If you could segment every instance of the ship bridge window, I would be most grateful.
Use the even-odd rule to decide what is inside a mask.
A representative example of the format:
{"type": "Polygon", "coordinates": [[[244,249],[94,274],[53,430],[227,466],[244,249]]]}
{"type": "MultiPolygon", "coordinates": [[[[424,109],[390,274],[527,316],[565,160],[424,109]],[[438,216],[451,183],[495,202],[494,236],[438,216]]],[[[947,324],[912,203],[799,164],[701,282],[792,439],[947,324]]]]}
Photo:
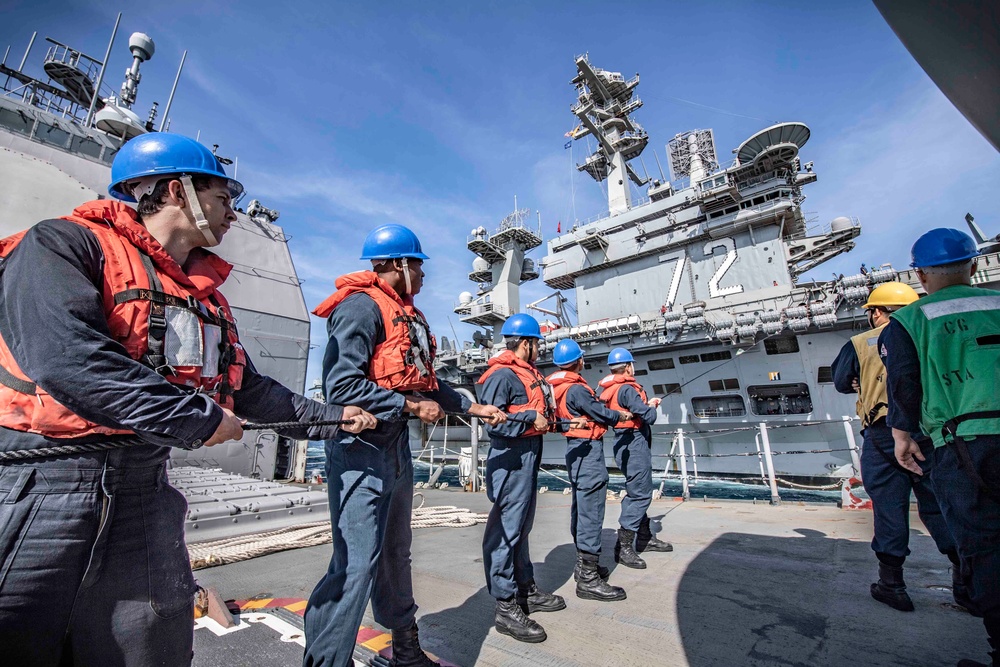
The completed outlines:
{"type": "Polygon", "coordinates": [[[675,368],[675,364],[673,358],[669,357],[664,358],[649,360],[648,365],[649,370],[662,370],[675,368]]]}
{"type": "Polygon", "coordinates": [[[740,386],[738,378],[729,378],[725,379],[709,380],[709,389],[712,391],[729,391],[738,390],[740,386]]]}
{"type": "Polygon", "coordinates": [[[695,416],[699,418],[720,417],[737,417],[746,415],[746,408],[743,398],[737,395],[698,397],[692,398],[691,405],[695,416]]]}
{"type": "Polygon", "coordinates": [[[700,361],[699,357],[696,353],[695,355],[683,355],[679,356],[679,360],[681,364],[686,364],[697,363],[700,361]]]}
{"type": "Polygon", "coordinates": [[[43,143],[49,144],[61,147],[67,147],[69,143],[70,133],[58,126],[44,123],[39,123],[35,135],[35,139],[43,143]]]}
{"type": "Polygon", "coordinates": [[[724,350],[722,351],[700,354],[700,359],[702,362],[706,362],[728,360],[732,358],[732,353],[728,350],[724,350]]]}
{"type": "Polygon", "coordinates": [[[773,355],[794,353],[799,352],[799,345],[796,337],[785,337],[781,338],[766,339],[764,342],[766,355],[773,355]]]}
{"type": "Polygon", "coordinates": [[[823,366],[818,368],[817,379],[817,383],[824,384],[834,383],[833,382],[832,366],[823,366]]]}
{"type": "Polygon", "coordinates": [[[100,158],[100,154],[103,147],[100,143],[89,137],[74,136],[72,140],[71,151],[84,154],[96,159],[100,158]]]}
{"type": "Polygon", "coordinates": [[[0,126],[23,135],[30,135],[34,120],[25,114],[20,113],[4,108],[0,108],[0,126]]]}
{"type": "Polygon", "coordinates": [[[641,376],[648,375],[648,371],[644,369],[635,369],[634,371],[634,375],[637,376],[641,376]]]}
{"type": "Polygon", "coordinates": [[[681,394],[681,385],[678,383],[667,383],[665,384],[657,384],[653,385],[654,394],[661,397],[665,397],[671,395],[677,395],[681,394]]]}
{"type": "Polygon", "coordinates": [[[813,407],[808,388],[805,383],[796,383],[794,384],[749,386],[747,392],[753,413],[757,415],[775,415],[806,414],[812,412],[813,407]]]}

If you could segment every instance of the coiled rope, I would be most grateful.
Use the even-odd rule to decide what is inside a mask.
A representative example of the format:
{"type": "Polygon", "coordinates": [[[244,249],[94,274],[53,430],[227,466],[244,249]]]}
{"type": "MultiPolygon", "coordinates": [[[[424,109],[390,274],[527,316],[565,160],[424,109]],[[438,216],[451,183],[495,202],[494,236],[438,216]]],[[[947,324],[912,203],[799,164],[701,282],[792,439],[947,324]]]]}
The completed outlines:
{"type": "MultiPolygon", "coordinates": [[[[197,543],[187,546],[192,569],[200,569],[237,562],[281,551],[327,544],[333,540],[330,521],[320,521],[251,534],[197,543]]],[[[470,527],[487,521],[487,514],[476,513],[464,508],[449,506],[423,507],[425,500],[423,494],[415,493],[414,498],[420,497],[420,504],[413,508],[411,527],[416,528],[441,527],[470,527]]]]}

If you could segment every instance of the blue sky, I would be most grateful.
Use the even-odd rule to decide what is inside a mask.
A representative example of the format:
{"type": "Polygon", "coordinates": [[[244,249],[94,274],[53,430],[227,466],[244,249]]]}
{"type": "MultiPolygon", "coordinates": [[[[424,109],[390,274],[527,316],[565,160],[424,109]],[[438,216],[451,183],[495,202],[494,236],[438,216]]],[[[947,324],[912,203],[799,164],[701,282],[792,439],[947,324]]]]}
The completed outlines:
{"type": "MultiPolygon", "coordinates": [[[[655,172],[654,149],[665,166],[663,145],[678,132],[712,127],[720,159],[756,131],[776,121],[802,121],[813,130],[801,158],[813,162],[820,181],[806,188],[805,210],[821,225],[842,214],[860,218],[864,231],[855,250],[816,269],[814,277],[856,272],[860,263],[905,265],[915,235],[936,226],[959,226],[970,210],[988,233],[1000,233],[1000,157],[952,107],[903,48],[871,3],[735,2],[381,2],[377,3],[173,2],[130,8],[115,3],[0,0],[0,48],[12,45],[8,63],[18,63],[33,29],[40,31],[32,61],[47,35],[101,58],[119,8],[125,11],[112,61],[110,81],[116,88],[129,61],[125,43],[131,31],[144,31],[156,41],[156,56],[144,66],[136,111],[143,118],[154,100],[164,105],[183,49],[190,50],[173,108],[171,130],[220,144],[220,154],[239,157],[239,176],[252,196],[279,211],[310,308],[328,295],[338,275],[364,267],[357,257],[366,231],[387,221],[408,224],[420,235],[431,260],[424,265],[429,279],[418,301],[438,334],[452,337],[448,317],[464,339],[472,335],[450,311],[459,293],[474,287],[466,278],[473,256],[464,248],[468,231],[480,225],[491,228],[517,204],[540,211],[544,235],[553,236],[557,222],[592,217],[607,208],[599,185],[570,167],[588,154],[582,141],[564,151],[564,133],[572,128],[574,56],[587,52],[595,66],[641,77],[638,93],[646,105],[634,115],[652,137],[643,158],[650,173],[655,172]]],[[[538,280],[523,290],[522,302],[549,292],[538,280]]],[[[313,342],[321,347],[325,338],[323,323],[313,318],[313,342]]],[[[311,355],[309,379],[317,378],[321,348],[311,355]]]]}

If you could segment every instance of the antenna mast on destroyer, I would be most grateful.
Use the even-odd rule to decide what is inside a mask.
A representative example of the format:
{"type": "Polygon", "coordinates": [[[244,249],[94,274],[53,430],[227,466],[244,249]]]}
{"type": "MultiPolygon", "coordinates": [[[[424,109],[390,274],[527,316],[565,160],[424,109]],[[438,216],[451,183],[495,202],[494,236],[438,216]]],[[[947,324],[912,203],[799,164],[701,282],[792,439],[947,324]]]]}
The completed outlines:
{"type": "Polygon", "coordinates": [[[531,212],[528,208],[518,210],[515,197],[515,210],[501,221],[496,231],[490,234],[483,226],[473,230],[467,241],[467,248],[476,255],[469,279],[478,284],[477,295],[463,291],[454,310],[462,322],[483,327],[493,327],[493,339],[499,341],[501,326],[507,318],[520,310],[519,287],[521,283],[539,278],[539,274],[533,260],[525,257],[527,252],[541,245],[543,241],[539,225],[532,227],[529,222],[531,212]]]}

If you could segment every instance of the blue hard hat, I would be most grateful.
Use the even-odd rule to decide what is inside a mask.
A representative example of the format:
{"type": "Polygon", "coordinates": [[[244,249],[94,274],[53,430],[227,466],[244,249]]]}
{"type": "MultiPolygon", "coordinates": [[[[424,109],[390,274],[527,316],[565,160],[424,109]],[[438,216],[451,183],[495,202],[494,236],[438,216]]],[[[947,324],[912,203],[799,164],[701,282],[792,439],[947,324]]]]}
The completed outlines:
{"type": "Polygon", "coordinates": [[[936,228],[927,232],[917,239],[911,250],[911,267],[918,268],[939,266],[969,260],[980,255],[973,237],[959,230],[947,228],[936,228]]]}
{"type": "Polygon", "coordinates": [[[501,331],[502,335],[506,337],[517,338],[525,338],[523,337],[542,339],[541,331],[539,324],[535,318],[526,314],[515,314],[505,321],[501,331]]]}
{"type": "Polygon", "coordinates": [[[553,353],[553,362],[558,366],[565,366],[570,365],[582,358],[583,352],[580,346],[572,339],[563,339],[555,347],[553,353]]]}
{"type": "Polygon", "coordinates": [[[613,366],[628,363],[634,361],[632,354],[627,350],[623,348],[614,348],[609,354],[607,362],[609,366],[613,366]]]}
{"type": "Polygon", "coordinates": [[[229,178],[215,155],[205,146],[191,138],[172,133],[150,133],[136,137],[125,144],[115,156],[112,166],[109,193],[114,198],[128,202],[136,202],[128,183],[151,176],[192,175],[202,175],[216,177],[226,180],[233,200],[243,193],[244,188],[238,181],[229,178]]]}
{"type": "Polygon", "coordinates": [[[416,235],[407,227],[397,224],[385,224],[371,231],[365,239],[362,250],[361,260],[389,259],[410,258],[424,260],[429,258],[422,251],[420,242],[416,235]]]}

